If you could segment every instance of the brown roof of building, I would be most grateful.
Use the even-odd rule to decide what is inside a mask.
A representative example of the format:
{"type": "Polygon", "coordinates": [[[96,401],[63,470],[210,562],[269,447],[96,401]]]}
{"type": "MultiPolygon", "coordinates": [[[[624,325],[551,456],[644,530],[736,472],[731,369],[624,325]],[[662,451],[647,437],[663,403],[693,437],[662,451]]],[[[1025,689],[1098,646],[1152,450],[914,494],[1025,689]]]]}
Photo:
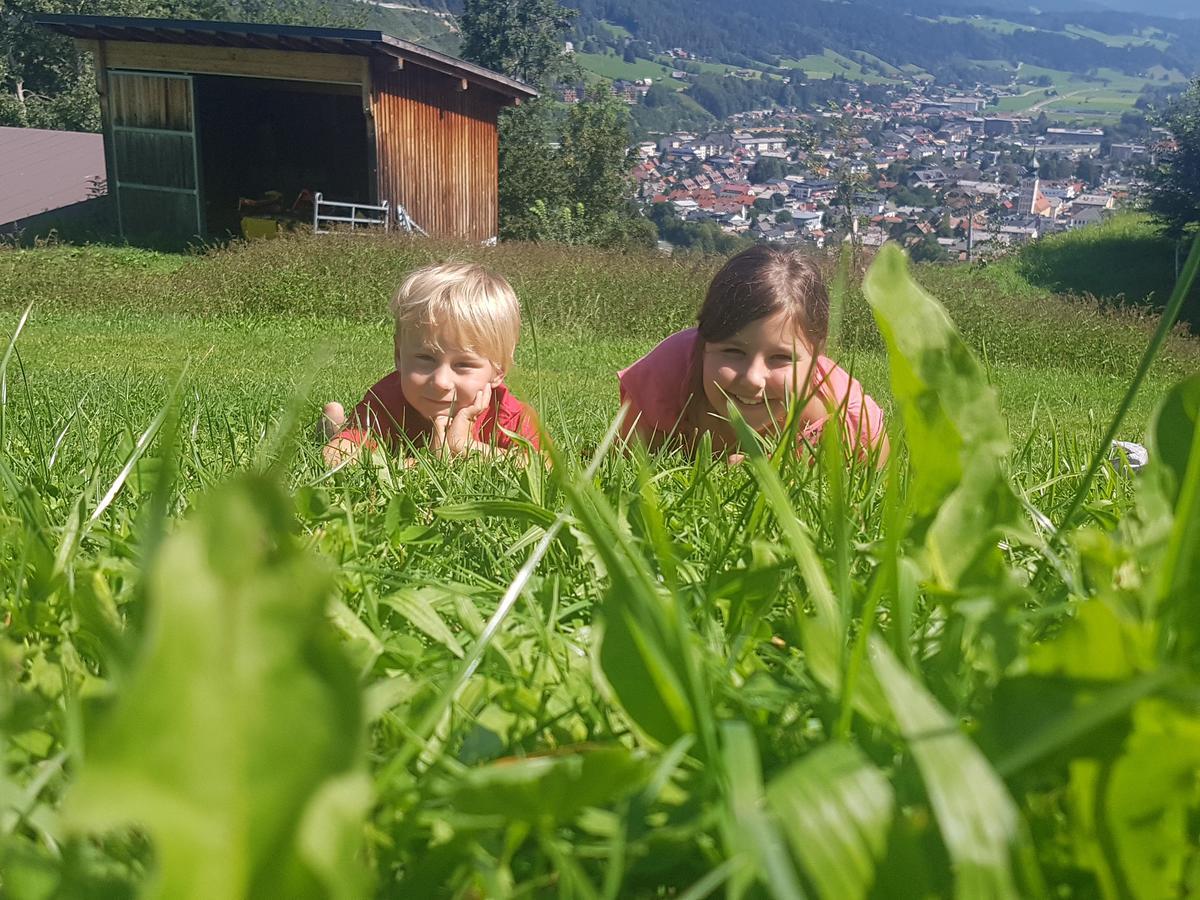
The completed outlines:
{"type": "Polygon", "coordinates": [[[179,20],[113,16],[46,14],[34,18],[34,23],[59,33],[86,40],[108,40],[339,53],[396,58],[480,84],[513,99],[538,97],[538,92],[522,82],[481,66],[375,30],[330,28],[201,20],[179,20]]]}
{"type": "Polygon", "coordinates": [[[0,225],[7,225],[49,210],[57,209],[89,198],[94,192],[94,184],[105,179],[105,160],[102,136],[98,134],[9,127],[0,127],[0,225]]]}

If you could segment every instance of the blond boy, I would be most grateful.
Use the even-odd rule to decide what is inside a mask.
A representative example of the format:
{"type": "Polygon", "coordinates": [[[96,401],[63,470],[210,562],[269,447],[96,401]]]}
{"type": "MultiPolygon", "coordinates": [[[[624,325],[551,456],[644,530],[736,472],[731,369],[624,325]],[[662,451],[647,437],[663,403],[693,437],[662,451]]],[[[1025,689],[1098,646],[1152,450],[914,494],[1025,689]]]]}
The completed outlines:
{"type": "Polygon", "coordinates": [[[327,465],[337,465],[363,448],[374,449],[378,440],[397,452],[410,445],[425,446],[455,457],[473,452],[504,453],[518,445],[514,435],[538,447],[539,437],[536,414],[509,391],[503,378],[511,370],[520,327],[520,311],[516,294],[505,279],[476,264],[454,263],[428,266],[409,274],[394,296],[390,305],[395,319],[394,348],[395,370],[372,386],[347,420],[339,403],[326,405],[322,422],[331,436],[323,451],[327,465]]]}

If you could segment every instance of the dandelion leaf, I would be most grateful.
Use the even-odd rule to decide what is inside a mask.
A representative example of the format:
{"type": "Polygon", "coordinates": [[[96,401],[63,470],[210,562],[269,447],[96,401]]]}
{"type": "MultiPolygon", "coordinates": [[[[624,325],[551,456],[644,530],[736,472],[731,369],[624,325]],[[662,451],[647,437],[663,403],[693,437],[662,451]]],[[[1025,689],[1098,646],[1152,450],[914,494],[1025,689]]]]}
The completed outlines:
{"type": "Polygon", "coordinates": [[[370,799],[363,780],[363,730],[360,692],[324,615],[331,574],[291,538],[292,510],[277,486],[263,477],[244,477],[209,494],[189,522],[165,543],[147,575],[148,616],[143,645],[112,706],[102,712],[86,735],[87,752],[77,781],[67,798],[66,818],[76,829],[98,830],[130,825],[143,828],[154,843],[157,867],[144,896],[212,900],[267,896],[348,898],[363,892],[353,853],[370,799]]]}
{"type": "Polygon", "coordinates": [[[1196,771],[1200,768],[1200,720],[1160,699],[1148,698],[1139,703],[1133,713],[1134,727],[1125,744],[1123,755],[1114,761],[1075,760],[1071,763],[1069,792],[1073,840],[1078,864],[1093,871],[1105,896],[1127,896],[1142,900],[1188,895],[1183,888],[1188,862],[1194,855],[1189,826],[1189,804],[1194,803],[1196,771]]]}
{"type": "Polygon", "coordinates": [[[501,760],[465,771],[448,785],[446,790],[456,813],[502,816],[532,824],[569,822],[586,807],[606,804],[632,792],[645,783],[651,772],[651,762],[622,746],[569,748],[557,754],[510,760],[501,760]]]}
{"type": "Polygon", "coordinates": [[[827,744],[804,757],[775,778],[767,790],[767,801],[782,826],[801,865],[820,896],[826,900],[848,900],[865,897],[874,882],[876,867],[885,854],[895,806],[892,787],[885,776],[865,759],[859,750],[850,744],[827,744]]]}
{"type": "Polygon", "coordinates": [[[911,459],[912,479],[909,498],[919,538],[922,530],[933,573],[944,587],[957,588],[974,578],[993,583],[1004,568],[996,544],[1002,530],[1018,524],[1020,507],[1004,471],[1011,445],[995,391],[943,307],[911,279],[902,251],[888,244],[875,259],[864,281],[864,291],[887,346],[892,390],[900,414],[911,459]]]}
{"type": "Polygon", "coordinates": [[[667,621],[679,614],[664,598],[652,594],[644,601],[640,615],[632,603],[613,590],[606,601],[599,658],[603,676],[626,713],[643,733],[663,745],[669,745],[684,735],[695,732],[696,725],[687,691],[683,662],[678,651],[687,649],[677,647],[667,621]]]}
{"type": "Polygon", "coordinates": [[[1178,383],[1165,395],[1156,410],[1150,427],[1151,459],[1154,465],[1164,467],[1171,474],[1170,499],[1178,502],[1196,440],[1196,433],[1200,425],[1200,373],[1178,383]]]}
{"type": "Polygon", "coordinates": [[[1166,559],[1158,574],[1158,597],[1164,604],[1167,619],[1173,621],[1182,653],[1194,655],[1200,646],[1200,606],[1196,599],[1200,586],[1200,374],[1178,383],[1165,397],[1157,410],[1151,427],[1152,443],[1152,459],[1166,488],[1166,496],[1174,506],[1174,516],[1166,559]]]}
{"type": "Polygon", "coordinates": [[[1149,699],[1139,704],[1134,713],[1134,730],[1127,743],[1127,752],[1114,766],[1108,788],[1107,804],[1110,828],[1125,877],[1133,895],[1142,900],[1179,895],[1185,863],[1194,851],[1189,838],[1189,806],[1195,799],[1196,774],[1200,769],[1200,719],[1183,713],[1161,700],[1149,699]]]}

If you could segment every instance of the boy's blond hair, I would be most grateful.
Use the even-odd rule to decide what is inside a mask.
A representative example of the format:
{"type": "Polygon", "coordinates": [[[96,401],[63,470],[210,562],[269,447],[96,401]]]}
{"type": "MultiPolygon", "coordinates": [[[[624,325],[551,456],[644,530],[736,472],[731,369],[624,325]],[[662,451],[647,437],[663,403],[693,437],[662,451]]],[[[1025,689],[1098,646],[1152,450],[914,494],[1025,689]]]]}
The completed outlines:
{"type": "Polygon", "coordinates": [[[506,279],[477,264],[471,263],[445,263],[428,266],[411,273],[399,287],[391,301],[391,309],[395,318],[397,339],[410,329],[448,330],[461,345],[485,357],[504,373],[511,370],[520,328],[520,310],[516,294],[506,279]]]}

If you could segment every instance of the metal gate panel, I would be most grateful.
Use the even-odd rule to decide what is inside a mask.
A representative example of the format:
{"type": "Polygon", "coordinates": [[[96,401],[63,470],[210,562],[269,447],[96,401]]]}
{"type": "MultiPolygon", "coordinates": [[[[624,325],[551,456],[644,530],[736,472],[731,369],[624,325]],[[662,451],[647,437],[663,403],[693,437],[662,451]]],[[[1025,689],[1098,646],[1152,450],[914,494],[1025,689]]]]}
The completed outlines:
{"type": "Polygon", "coordinates": [[[107,75],[118,214],[121,235],[132,242],[180,247],[203,232],[197,160],[194,88],[191,75],[109,70],[107,75]]]}

